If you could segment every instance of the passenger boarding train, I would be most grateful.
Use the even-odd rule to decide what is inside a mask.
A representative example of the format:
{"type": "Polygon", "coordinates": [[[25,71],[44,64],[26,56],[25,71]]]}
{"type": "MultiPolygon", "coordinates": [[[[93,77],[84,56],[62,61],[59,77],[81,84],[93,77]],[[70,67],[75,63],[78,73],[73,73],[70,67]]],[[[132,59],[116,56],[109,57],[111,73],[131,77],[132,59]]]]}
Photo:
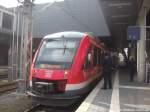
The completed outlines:
{"type": "Polygon", "coordinates": [[[30,90],[28,91],[28,95],[30,95],[34,101],[35,101],[41,104],[55,106],[65,106],[73,104],[74,102],[90,91],[95,83],[99,78],[101,74],[102,68],[101,63],[102,57],[101,55],[103,48],[101,41],[87,33],[75,32],[59,32],[61,33],[57,33],[45,36],[42,41],[36,53],[31,67],[29,83],[30,87],[30,90]]]}

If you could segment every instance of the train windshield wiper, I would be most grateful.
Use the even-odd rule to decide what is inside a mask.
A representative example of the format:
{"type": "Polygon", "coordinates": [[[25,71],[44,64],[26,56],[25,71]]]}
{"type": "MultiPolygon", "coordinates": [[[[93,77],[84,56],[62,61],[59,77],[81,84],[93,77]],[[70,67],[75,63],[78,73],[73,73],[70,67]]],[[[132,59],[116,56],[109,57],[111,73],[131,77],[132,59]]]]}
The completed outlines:
{"type": "Polygon", "coordinates": [[[66,43],[67,45],[67,41],[64,36],[62,36],[63,44],[63,48],[64,48],[63,53],[64,55],[67,47],[66,43]]]}
{"type": "Polygon", "coordinates": [[[66,48],[67,48],[65,44],[64,47],[63,54],[65,54],[66,48]]]}

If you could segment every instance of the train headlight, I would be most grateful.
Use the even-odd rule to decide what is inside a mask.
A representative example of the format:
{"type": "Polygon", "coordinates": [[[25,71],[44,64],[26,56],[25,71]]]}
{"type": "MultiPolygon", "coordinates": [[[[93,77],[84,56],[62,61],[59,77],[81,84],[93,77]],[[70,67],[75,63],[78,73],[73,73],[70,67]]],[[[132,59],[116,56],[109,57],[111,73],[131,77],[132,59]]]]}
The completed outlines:
{"type": "Polygon", "coordinates": [[[64,73],[64,77],[66,80],[68,73],[66,70],[64,73]]]}
{"type": "Polygon", "coordinates": [[[65,75],[69,74],[67,73],[69,72],[65,71],[65,75]]]}

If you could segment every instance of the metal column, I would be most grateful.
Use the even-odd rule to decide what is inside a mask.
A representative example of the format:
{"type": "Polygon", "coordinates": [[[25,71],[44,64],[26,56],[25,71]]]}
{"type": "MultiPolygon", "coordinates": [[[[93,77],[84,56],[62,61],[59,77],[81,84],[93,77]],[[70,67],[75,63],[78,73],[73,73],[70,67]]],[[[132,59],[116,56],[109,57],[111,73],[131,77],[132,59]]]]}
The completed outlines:
{"type": "Polygon", "coordinates": [[[28,77],[29,75],[29,70],[32,60],[32,31],[33,33],[32,28],[33,30],[32,25],[32,12],[33,0],[23,0],[25,1],[19,3],[22,3],[22,26],[21,37],[20,54],[20,59],[19,76],[19,91],[21,92],[25,92],[27,88],[28,77]]]}

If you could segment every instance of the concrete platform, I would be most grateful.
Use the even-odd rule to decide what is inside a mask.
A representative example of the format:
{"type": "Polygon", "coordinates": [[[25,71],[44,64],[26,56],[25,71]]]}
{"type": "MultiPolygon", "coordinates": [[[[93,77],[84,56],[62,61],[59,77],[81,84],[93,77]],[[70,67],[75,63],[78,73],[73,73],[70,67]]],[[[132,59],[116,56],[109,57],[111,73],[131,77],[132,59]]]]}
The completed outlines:
{"type": "Polygon", "coordinates": [[[129,76],[127,70],[119,70],[121,71],[117,71],[113,76],[113,89],[109,89],[105,90],[101,89],[103,85],[103,78],[99,83],[94,89],[83,102],[80,106],[76,111],[77,112],[150,112],[150,84],[140,83],[136,82],[136,76],[134,82],[129,82],[129,76]]]}

